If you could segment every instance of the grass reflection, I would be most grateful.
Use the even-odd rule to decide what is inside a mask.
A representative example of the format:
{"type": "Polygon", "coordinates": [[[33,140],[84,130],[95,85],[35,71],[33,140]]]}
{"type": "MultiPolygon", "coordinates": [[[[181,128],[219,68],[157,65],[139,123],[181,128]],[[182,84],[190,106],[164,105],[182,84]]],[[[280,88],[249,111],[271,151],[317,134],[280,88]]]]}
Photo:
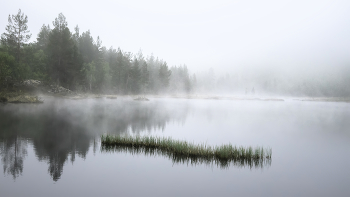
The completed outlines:
{"type": "Polygon", "coordinates": [[[173,161],[173,163],[177,163],[197,165],[198,164],[215,165],[222,168],[227,168],[231,166],[239,167],[262,168],[271,165],[272,150],[267,148],[259,147],[254,148],[250,147],[238,147],[230,144],[226,145],[212,147],[205,144],[198,145],[184,141],[174,140],[171,138],[147,136],[142,137],[140,136],[118,135],[116,136],[106,135],[101,137],[101,150],[108,152],[126,152],[132,154],[159,155],[165,156],[173,161]]]}

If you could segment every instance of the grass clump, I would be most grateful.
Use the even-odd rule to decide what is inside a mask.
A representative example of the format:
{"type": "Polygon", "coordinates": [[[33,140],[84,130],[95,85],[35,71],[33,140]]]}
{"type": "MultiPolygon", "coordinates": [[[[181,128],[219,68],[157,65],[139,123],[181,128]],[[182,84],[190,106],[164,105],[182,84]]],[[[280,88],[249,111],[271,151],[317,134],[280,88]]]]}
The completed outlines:
{"type": "Polygon", "coordinates": [[[102,150],[127,151],[134,153],[143,152],[148,153],[152,153],[155,151],[161,154],[166,155],[174,160],[183,162],[190,160],[198,163],[198,161],[207,163],[215,160],[217,162],[224,166],[231,162],[241,165],[245,165],[246,164],[251,166],[252,164],[259,165],[266,160],[271,160],[272,152],[270,148],[265,149],[262,147],[253,148],[253,147],[234,146],[230,144],[212,147],[205,144],[198,144],[190,143],[185,141],[175,140],[169,137],[140,136],[120,135],[113,136],[109,135],[103,135],[101,138],[102,150]]]}

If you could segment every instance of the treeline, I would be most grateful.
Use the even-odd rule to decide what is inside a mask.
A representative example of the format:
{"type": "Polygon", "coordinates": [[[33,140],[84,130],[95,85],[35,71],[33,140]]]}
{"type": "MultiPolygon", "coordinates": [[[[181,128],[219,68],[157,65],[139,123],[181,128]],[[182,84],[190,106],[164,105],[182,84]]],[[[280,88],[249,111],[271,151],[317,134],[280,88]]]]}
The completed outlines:
{"type": "Polygon", "coordinates": [[[7,88],[24,81],[28,79],[33,79],[42,81],[48,84],[53,84],[67,88],[75,91],[101,93],[134,94],[176,92],[190,92],[195,81],[195,76],[191,78],[186,66],[177,66],[169,67],[164,60],[156,58],[152,55],[146,58],[143,55],[141,51],[135,54],[111,47],[108,49],[102,45],[102,41],[98,36],[96,40],[91,36],[90,31],[80,33],[78,25],[74,28],[74,32],[71,32],[65,17],[61,12],[53,22],[53,26],[47,25],[43,25],[36,39],[36,42],[26,43],[30,40],[31,35],[27,25],[28,21],[28,17],[19,10],[16,15],[9,15],[5,33],[1,34],[0,55],[0,88],[7,88]]]}
{"type": "Polygon", "coordinates": [[[98,36],[95,40],[89,31],[80,33],[78,25],[73,32],[68,28],[68,24],[63,14],[59,14],[53,22],[53,26],[43,25],[37,37],[35,42],[28,43],[32,35],[28,29],[28,17],[19,10],[16,15],[9,15],[6,30],[1,36],[0,49],[0,89],[8,89],[28,79],[40,80],[49,85],[62,86],[71,90],[80,92],[126,94],[147,94],[168,93],[175,94],[179,93],[212,94],[228,94],[252,96],[263,95],[316,96],[332,96],[349,97],[350,69],[328,69],[321,72],[316,69],[311,74],[301,70],[295,73],[279,72],[273,70],[261,69],[250,73],[246,70],[242,72],[226,73],[217,76],[213,69],[195,74],[190,74],[186,66],[175,66],[169,67],[166,62],[153,56],[144,57],[141,51],[135,54],[111,47],[107,50],[98,36]]]}

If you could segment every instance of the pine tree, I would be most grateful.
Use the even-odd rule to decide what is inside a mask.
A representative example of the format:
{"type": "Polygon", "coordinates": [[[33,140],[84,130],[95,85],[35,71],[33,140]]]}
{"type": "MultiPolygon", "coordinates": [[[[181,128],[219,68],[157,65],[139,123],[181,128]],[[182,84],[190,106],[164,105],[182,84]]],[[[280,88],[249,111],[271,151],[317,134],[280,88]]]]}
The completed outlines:
{"type": "Polygon", "coordinates": [[[139,61],[135,58],[132,64],[131,68],[129,72],[129,86],[128,88],[132,93],[137,94],[140,92],[141,86],[141,70],[139,66],[139,61]]]}
{"type": "Polygon", "coordinates": [[[144,61],[141,68],[141,83],[142,93],[145,93],[147,89],[148,91],[149,85],[149,75],[148,66],[146,62],[144,61]]]}
{"type": "Polygon", "coordinates": [[[170,78],[172,72],[169,69],[166,62],[165,62],[160,66],[159,71],[159,79],[161,84],[160,85],[162,86],[158,87],[162,90],[164,90],[169,86],[169,82],[170,78]]]}
{"type": "Polygon", "coordinates": [[[21,12],[21,9],[19,9],[17,14],[16,15],[8,16],[8,24],[6,27],[6,33],[1,34],[1,42],[7,49],[10,55],[14,56],[16,61],[16,68],[13,68],[13,73],[12,73],[15,78],[20,80],[23,78],[22,75],[20,67],[21,57],[21,51],[24,44],[29,41],[31,35],[29,32],[27,22],[28,24],[28,17],[21,12]]]}
{"type": "Polygon", "coordinates": [[[49,37],[51,30],[49,25],[44,25],[42,26],[37,38],[37,44],[38,48],[42,50],[46,50],[47,44],[48,46],[49,38],[49,37]]]}
{"type": "Polygon", "coordinates": [[[11,73],[11,67],[13,67],[15,63],[15,58],[7,53],[8,52],[1,52],[0,50],[0,89],[5,87],[7,88],[10,79],[11,73]]]}
{"type": "Polygon", "coordinates": [[[98,52],[98,47],[94,42],[94,40],[90,33],[89,29],[88,31],[82,33],[82,34],[78,39],[78,41],[79,51],[82,56],[84,64],[85,63],[90,63],[95,60],[97,59],[98,52]]]}
{"type": "Polygon", "coordinates": [[[49,67],[51,79],[57,83],[57,85],[61,85],[67,88],[74,89],[77,83],[81,77],[81,73],[82,63],[79,59],[80,58],[77,47],[73,39],[70,31],[67,25],[66,19],[64,15],[60,13],[53,23],[54,27],[49,36],[48,51],[49,67]]]}

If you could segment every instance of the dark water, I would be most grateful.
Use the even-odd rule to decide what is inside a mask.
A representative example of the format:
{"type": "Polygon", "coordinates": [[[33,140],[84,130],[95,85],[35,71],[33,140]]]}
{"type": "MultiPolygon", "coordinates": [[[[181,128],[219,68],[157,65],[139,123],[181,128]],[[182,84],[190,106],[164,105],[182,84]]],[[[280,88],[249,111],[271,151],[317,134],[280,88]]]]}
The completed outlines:
{"type": "Polygon", "coordinates": [[[0,143],[2,174],[0,178],[0,196],[219,196],[350,196],[350,103],[316,102],[306,102],[287,100],[283,102],[269,101],[235,101],[213,100],[153,99],[148,102],[141,102],[120,98],[116,100],[108,99],[68,100],[60,99],[46,99],[45,103],[40,105],[14,104],[0,104],[0,143]],[[262,166],[236,165],[232,164],[224,168],[214,162],[206,163],[177,162],[176,160],[157,154],[128,152],[123,150],[112,153],[101,150],[99,138],[104,133],[119,134],[124,133],[161,136],[171,136],[172,138],[211,145],[219,145],[225,143],[246,146],[257,146],[272,147],[272,162],[262,166]]]}

